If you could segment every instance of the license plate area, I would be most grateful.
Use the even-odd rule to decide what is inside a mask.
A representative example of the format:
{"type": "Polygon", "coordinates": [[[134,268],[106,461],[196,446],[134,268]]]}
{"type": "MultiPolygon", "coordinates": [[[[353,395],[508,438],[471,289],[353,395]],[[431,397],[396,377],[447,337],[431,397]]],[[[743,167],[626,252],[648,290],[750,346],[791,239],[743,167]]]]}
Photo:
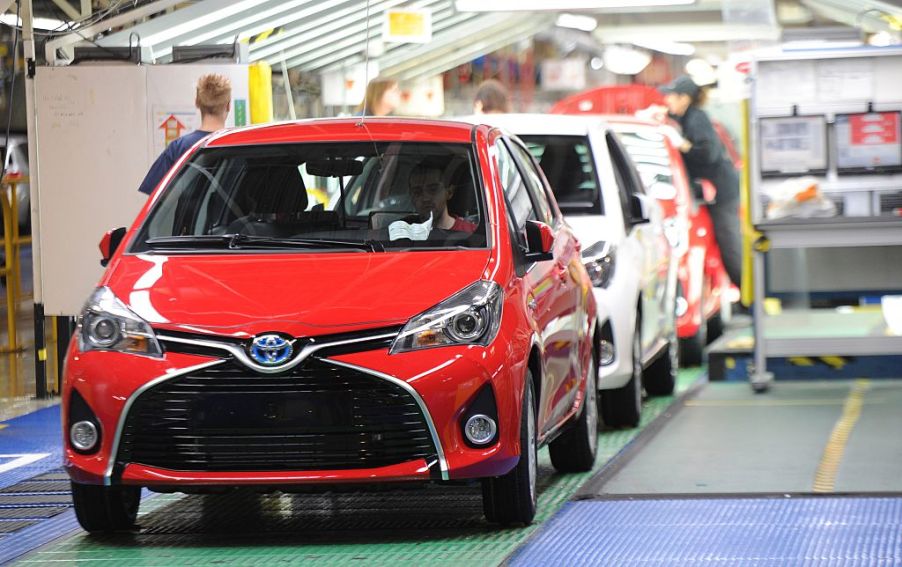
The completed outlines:
{"type": "Polygon", "coordinates": [[[272,394],[208,395],[197,403],[192,412],[195,429],[205,432],[224,429],[259,430],[269,433],[276,431],[317,433],[346,428],[353,426],[354,400],[352,392],[306,392],[302,393],[288,393],[276,396],[272,394]]]}

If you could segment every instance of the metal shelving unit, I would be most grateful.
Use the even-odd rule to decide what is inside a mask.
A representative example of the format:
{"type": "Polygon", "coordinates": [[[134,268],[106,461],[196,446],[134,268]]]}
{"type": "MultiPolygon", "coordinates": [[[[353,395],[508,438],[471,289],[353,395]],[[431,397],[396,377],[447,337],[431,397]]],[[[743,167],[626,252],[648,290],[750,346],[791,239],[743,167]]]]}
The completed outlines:
{"type": "MultiPolygon", "coordinates": [[[[751,178],[750,206],[753,224],[760,235],[755,247],[754,268],[754,304],[755,338],[754,365],[750,373],[751,386],[757,391],[766,391],[774,378],[767,368],[767,357],[817,356],[828,355],[856,356],[902,354],[902,336],[890,333],[879,310],[792,309],[769,316],[764,307],[767,276],[766,252],[777,249],[854,248],[902,246],[902,218],[881,213],[880,194],[902,191],[902,174],[839,176],[835,167],[836,148],[828,135],[829,168],[818,179],[823,193],[833,199],[854,199],[865,206],[865,215],[827,218],[766,220],[763,209],[762,186],[774,182],[762,177],[759,152],[753,151],[750,156],[751,178]]],[[[759,119],[765,117],[825,115],[829,132],[837,114],[902,110],[902,48],[854,48],[838,50],[817,50],[790,52],[757,57],[752,66],[753,83],[750,110],[751,148],[759,148],[759,119]],[[830,72],[847,64],[851,77],[827,76],[831,80],[849,80],[850,86],[824,83],[822,69],[832,65],[830,72]],[[774,92],[773,87],[778,76],[791,77],[797,67],[796,84],[786,83],[786,92],[774,92]],[[834,88],[840,95],[845,88],[851,96],[826,97],[825,88],[834,88]],[[815,88],[797,83],[813,78],[818,81],[815,88]],[[872,83],[870,96],[863,96],[869,85],[863,83],[869,76],[872,83]]],[[[862,215],[861,206],[855,214],[862,215]]]]}

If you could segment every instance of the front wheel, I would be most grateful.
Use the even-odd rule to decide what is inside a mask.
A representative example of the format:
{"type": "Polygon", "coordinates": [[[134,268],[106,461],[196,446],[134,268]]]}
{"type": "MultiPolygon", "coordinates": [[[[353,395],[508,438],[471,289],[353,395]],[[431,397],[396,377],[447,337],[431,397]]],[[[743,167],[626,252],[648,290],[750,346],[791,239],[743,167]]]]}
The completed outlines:
{"type": "Polygon", "coordinates": [[[679,365],[679,360],[677,342],[675,332],[668,342],[666,349],[646,370],[644,383],[646,393],[650,396],[667,396],[672,395],[675,388],[676,378],[679,365]]]}
{"type": "Polygon", "coordinates": [[[598,435],[597,430],[598,414],[597,391],[597,371],[593,355],[587,371],[586,392],[582,410],[574,426],[551,443],[549,447],[552,464],[559,472],[586,472],[593,468],[596,458],[598,435]]]}
{"type": "Polygon", "coordinates": [[[536,416],[532,377],[531,372],[527,371],[522,404],[520,434],[520,458],[513,470],[503,476],[483,479],[482,484],[484,513],[488,521],[506,525],[517,523],[528,525],[532,523],[536,512],[537,494],[537,437],[536,416]]]}
{"type": "Polygon", "coordinates": [[[632,375],[628,383],[621,388],[601,391],[601,416],[604,423],[612,427],[636,427],[639,423],[641,418],[643,389],[642,378],[641,347],[641,327],[638,313],[637,321],[632,341],[631,353],[632,359],[632,375]]]}
{"type": "Polygon", "coordinates": [[[77,519],[82,528],[91,533],[124,531],[134,528],[140,503],[140,488],[132,486],[104,486],[83,484],[72,482],[71,485],[73,502],[77,519]]]}

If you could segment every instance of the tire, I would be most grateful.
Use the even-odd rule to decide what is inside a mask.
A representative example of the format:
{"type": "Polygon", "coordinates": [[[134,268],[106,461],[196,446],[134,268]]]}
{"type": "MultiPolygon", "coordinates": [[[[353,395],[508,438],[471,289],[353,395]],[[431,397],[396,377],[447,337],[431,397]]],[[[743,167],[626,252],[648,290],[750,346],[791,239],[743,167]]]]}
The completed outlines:
{"type": "Polygon", "coordinates": [[[598,431],[597,371],[595,361],[593,356],[587,372],[586,393],[582,410],[578,417],[575,425],[551,443],[549,447],[551,460],[554,468],[560,472],[583,472],[590,471],[595,463],[597,451],[598,431]]]}
{"type": "Polygon", "coordinates": [[[82,528],[91,533],[124,531],[134,529],[140,502],[140,488],[131,486],[116,486],[112,487],[71,482],[73,503],[78,521],[82,528]]]}
{"type": "Polygon", "coordinates": [[[668,396],[672,395],[675,387],[677,374],[679,366],[678,344],[675,332],[672,331],[665,351],[649,366],[644,375],[644,385],[646,393],[650,396],[668,396]]]}
{"type": "Polygon", "coordinates": [[[707,324],[703,321],[700,325],[696,334],[691,337],[679,339],[679,364],[684,367],[693,366],[700,366],[703,362],[703,352],[707,342],[707,324]]]}
{"type": "Polygon", "coordinates": [[[643,388],[642,383],[641,344],[641,326],[637,315],[637,322],[632,343],[632,358],[633,366],[631,379],[627,384],[620,388],[602,391],[600,399],[601,404],[601,417],[605,424],[612,427],[635,427],[639,424],[641,417],[643,388]]]}
{"type": "Polygon", "coordinates": [[[503,476],[483,479],[482,483],[484,512],[487,521],[503,525],[518,524],[530,525],[535,517],[537,498],[537,434],[536,415],[532,376],[531,372],[527,371],[521,414],[520,439],[521,453],[518,463],[510,472],[503,476]]]}
{"type": "Polygon", "coordinates": [[[724,324],[722,314],[719,310],[707,322],[707,344],[710,344],[722,336],[724,332],[724,324]]]}

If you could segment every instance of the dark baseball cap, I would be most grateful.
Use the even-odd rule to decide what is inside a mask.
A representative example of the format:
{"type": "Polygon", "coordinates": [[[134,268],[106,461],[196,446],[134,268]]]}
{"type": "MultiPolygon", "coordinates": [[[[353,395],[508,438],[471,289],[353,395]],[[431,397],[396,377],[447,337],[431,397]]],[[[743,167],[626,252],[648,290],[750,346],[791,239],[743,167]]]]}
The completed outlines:
{"type": "Polygon", "coordinates": [[[672,82],[659,88],[659,91],[665,94],[671,93],[682,94],[686,94],[694,98],[699,93],[699,86],[687,75],[682,75],[673,80],[672,82]]]}

